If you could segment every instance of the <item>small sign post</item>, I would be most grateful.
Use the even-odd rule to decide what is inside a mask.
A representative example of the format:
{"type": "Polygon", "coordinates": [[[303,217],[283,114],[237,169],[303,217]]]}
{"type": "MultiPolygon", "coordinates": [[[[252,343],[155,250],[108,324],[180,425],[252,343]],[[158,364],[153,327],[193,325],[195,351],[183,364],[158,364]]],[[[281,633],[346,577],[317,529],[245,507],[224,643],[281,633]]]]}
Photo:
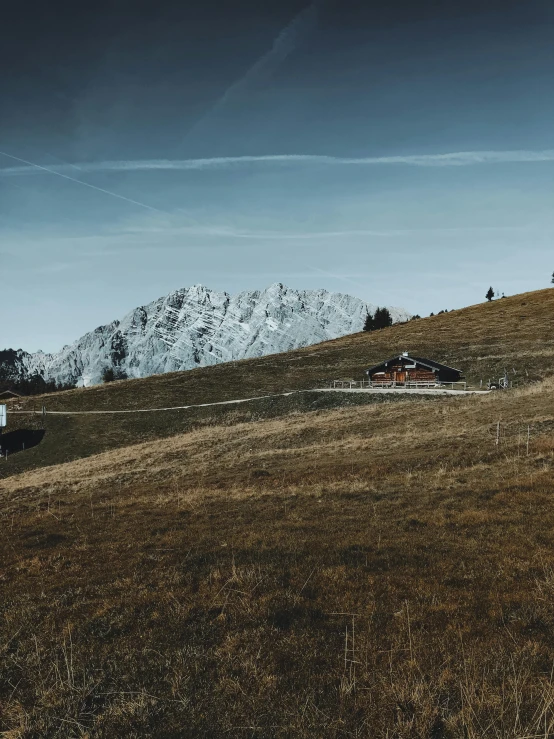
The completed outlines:
{"type": "Polygon", "coordinates": [[[2,428],[4,428],[7,424],[7,406],[4,404],[0,404],[0,433],[2,433],[2,428]]]}

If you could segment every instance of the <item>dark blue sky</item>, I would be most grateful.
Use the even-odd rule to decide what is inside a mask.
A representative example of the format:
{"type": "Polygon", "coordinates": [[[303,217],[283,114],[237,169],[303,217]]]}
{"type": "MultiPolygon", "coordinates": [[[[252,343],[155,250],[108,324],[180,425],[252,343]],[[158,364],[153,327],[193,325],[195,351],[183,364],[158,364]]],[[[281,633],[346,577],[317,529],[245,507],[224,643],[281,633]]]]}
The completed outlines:
{"type": "Polygon", "coordinates": [[[18,159],[0,156],[0,268],[9,301],[22,307],[0,337],[0,346],[54,349],[86,331],[172,289],[199,282],[233,292],[281,281],[296,287],[325,287],[422,313],[479,301],[490,283],[507,293],[544,286],[553,270],[554,110],[554,4],[549,0],[522,2],[336,2],[206,2],[195,7],[188,3],[124,1],[78,3],[54,2],[4,9],[0,51],[0,151],[18,159]]]}

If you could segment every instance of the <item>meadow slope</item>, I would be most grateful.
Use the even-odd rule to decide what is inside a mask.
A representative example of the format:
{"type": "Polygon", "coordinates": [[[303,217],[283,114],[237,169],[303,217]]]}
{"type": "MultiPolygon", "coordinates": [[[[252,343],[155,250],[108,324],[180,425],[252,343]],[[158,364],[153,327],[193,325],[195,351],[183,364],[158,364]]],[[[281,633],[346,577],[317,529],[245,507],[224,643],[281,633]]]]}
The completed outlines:
{"type": "Polygon", "coordinates": [[[554,732],[554,509],[551,490],[554,455],[554,378],[531,386],[495,395],[436,400],[408,400],[284,415],[277,418],[208,426],[0,480],[0,731],[7,737],[345,737],[452,739],[551,737],[554,732]]]}
{"type": "MultiPolygon", "coordinates": [[[[294,351],[180,372],[74,390],[45,397],[47,408],[53,410],[77,410],[149,408],[206,403],[319,387],[336,378],[362,379],[366,368],[384,359],[407,350],[415,356],[426,356],[462,369],[471,383],[498,377],[507,369],[510,379],[520,382],[540,379],[552,373],[554,353],[554,288],[519,295],[393,326],[376,332],[354,334],[294,351]]],[[[40,408],[43,400],[30,397],[27,404],[40,408]]]]}
{"type": "MultiPolygon", "coordinates": [[[[114,383],[23,400],[23,408],[41,410],[43,403],[49,411],[80,411],[157,408],[218,402],[322,387],[335,378],[361,379],[365,368],[383,359],[405,350],[461,368],[469,381],[475,384],[507,373],[516,386],[535,381],[551,374],[554,363],[554,290],[549,289],[516,296],[394,326],[377,332],[356,334],[291,352],[194,370],[114,383]]],[[[269,417],[314,408],[367,401],[344,398],[333,400],[298,396],[286,400],[269,399],[234,408],[209,408],[130,416],[63,417],[47,416],[45,439],[40,446],[0,465],[0,477],[37,467],[86,456],[135,442],[165,437],[203,425],[269,417]]],[[[42,418],[11,415],[10,428],[42,428],[42,418]]]]}

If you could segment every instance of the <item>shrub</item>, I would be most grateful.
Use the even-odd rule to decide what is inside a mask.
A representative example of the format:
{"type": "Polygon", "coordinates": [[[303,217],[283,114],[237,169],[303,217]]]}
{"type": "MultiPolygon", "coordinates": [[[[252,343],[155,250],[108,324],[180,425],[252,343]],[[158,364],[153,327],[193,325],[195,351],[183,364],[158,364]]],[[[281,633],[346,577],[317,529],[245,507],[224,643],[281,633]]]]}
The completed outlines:
{"type": "Polygon", "coordinates": [[[116,368],[110,367],[105,369],[102,378],[104,383],[108,383],[119,380],[124,380],[129,378],[127,374],[122,368],[116,368]]]}

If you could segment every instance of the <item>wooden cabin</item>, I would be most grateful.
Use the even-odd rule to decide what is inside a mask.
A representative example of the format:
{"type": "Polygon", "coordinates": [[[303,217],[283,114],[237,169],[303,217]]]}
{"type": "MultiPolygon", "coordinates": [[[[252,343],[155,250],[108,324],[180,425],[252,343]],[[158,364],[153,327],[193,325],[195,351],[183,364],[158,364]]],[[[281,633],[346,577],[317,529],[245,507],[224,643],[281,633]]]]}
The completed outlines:
{"type": "Polygon", "coordinates": [[[404,353],[372,367],[366,371],[368,378],[372,384],[380,384],[392,386],[411,384],[426,385],[431,386],[443,383],[460,382],[463,378],[462,371],[442,364],[430,359],[410,356],[408,352],[404,353]]]}

